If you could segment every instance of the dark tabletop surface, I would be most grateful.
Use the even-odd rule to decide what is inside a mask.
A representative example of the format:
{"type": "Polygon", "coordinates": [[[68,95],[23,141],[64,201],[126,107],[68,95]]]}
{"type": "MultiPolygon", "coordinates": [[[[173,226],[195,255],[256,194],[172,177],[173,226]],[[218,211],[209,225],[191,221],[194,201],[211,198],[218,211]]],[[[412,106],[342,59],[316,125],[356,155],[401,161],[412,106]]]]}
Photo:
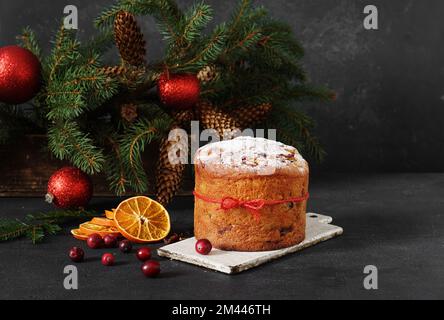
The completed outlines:
{"type": "MultiPolygon", "coordinates": [[[[335,224],[344,228],[345,235],[239,275],[229,276],[182,263],[160,259],[163,270],[162,277],[155,279],[145,279],[139,270],[140,264],[133,255],[123,255],[117,252],[118,265],[107,269],[100,264],[101,251],[84,250],[90,259],[79,265],[79,291],[68,291],[63,288],[64,267],[72,263],[66,258],[69,247],[82,244],[69,236],[69,225],[63,235],[48,238],[43,244],[34,246],[27,239],[0,244],[0,299],[213,299],[409,299],[444,298],[444,174],[338,175],[315,178],[311,186],[310,211],[332,216],[335,224]],[[376,265],[379,271],[379,290],[368,291],[363,288],[364,268],[368,265],[376,265]]],[[[40,199],[0,199],[0,217],[21,217],[28,213],[52,209],[40,199]]],[[[177,232],[191,232],[193,219],[192,198],[177,199],[170,210],[173,221],[173,229],[177,232]]],[[[94,199],[93,206],[101,209],[114,207],[120,199],[94,199]]]]}

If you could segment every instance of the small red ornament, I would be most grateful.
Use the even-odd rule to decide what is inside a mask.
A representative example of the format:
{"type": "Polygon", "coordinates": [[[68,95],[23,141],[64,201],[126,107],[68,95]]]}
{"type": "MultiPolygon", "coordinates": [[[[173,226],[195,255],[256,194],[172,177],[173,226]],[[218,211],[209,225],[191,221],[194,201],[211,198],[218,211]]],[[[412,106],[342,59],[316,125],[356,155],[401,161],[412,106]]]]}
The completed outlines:
{"type": "Polygon", "coordinates": [[[102,256],[102,264],[105,266],[114,266],[115,262],[115,258],[113,254],[107,253],[102,256]]]}
{"type": "Polygon", "coordinates": [[[160,265],[157,261],[148,261],[142,265],[142,271],[145,276],[151,278],[158,276],[160,273],[161,272],[160,265]]]}
{"type": "Polygon", "coordinates": [[[208,255],[212,250],[212,245],[210,241],[205,239],[197,241],[196,246],[196,250],[199,254],[204,255],[208,255]]]}
{"type": "Polygon", "coordinates": [[[40,89],[41,85],[41,65],[39,60],[33,53],[26,49],[16,46],[8,46],[0,48],[0,101],[11,104],[19,104],[24,103],[34,98],[40,89]]]}
{"type": "Polygon", "coordinates": [[[92,197],[93,191],[93,187],[92,182],[88,175],[87,175],[77,168],[71,167],[66,167],[59,170],[53,174],[48,183],[48,192],[46,196],[47,202],[52,203],[57,207],[64,209],[71,208],[78,208],[87,206],[92,197]]]}
{"type": "Polygon", "coordinates": [[[196,105],[199,100],[201,89],[200,82],[195,74],[172,74],[165,72],[160,77],[158,83],[158,92],[161,102],[168,107],[176,109],[189,109],[196,105]]]}
{"type": "Polygon", "coordinates": [[[137,257],[140,261],[145,262],[151,259],[152,255],[150,248],[144,247],[145,248],[140,248],[137,253],[137,257]]]}

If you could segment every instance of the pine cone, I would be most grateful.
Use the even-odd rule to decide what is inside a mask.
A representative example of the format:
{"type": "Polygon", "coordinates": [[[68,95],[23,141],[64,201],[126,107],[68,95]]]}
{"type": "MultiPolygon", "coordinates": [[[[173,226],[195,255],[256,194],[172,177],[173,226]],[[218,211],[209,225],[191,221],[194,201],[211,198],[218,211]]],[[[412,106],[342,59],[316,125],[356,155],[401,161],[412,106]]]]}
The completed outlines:
{"type": "Polygon", "coordinates": [[[114,25],[114,29],[115,41],[121,57],[124,61],[134,66],[139,66],[145,64],[145,59],[146,51],[145,47],[146,43],[144,39],[141,31],[134,16],[130,13],[121,10],[117,15],[114,25]]]}
{"type": "Polygon", "coordinates": [[[179,139],[172,141],[165,139],[160,146],[160,151],[159,160],[157,168],[156,184],[157,192],[157,198],[160,203],[165,206],[169,203],[179,190],[182,182],[185,170],[185,164],[171,162],[170,158],[175,160],[183,154],[176,154],[180,150],[184,150],[188,149],[188,145],[186,145],[179,139]]]}
{"type": "Polygon", "coordinates": [[[183,110],[173,113],[174,123],[174,124],[180,127],[189,127],[191,122],[192,121],[193,121],[195,116],[193,110],[183,110]]]}
{"type": "Polygon", "coordinates": [[[233,138],[239,131],[241,127],[234,117],[224,111],[219,109],[208,102],[200,102],[197,106],[198,111],[201,123],[204,129],[212,129],[216,130],[220,137],[220,138],[227,139],[233,138]]]}
{"type": "Polygon", "coordinates": [[[132,104],[123,104],[121,108],[121,117],[130,123],[134,122],[138,117],[138,110],[136,105],[132,104]]]}
{"type": "Polygon", "coordinates": [[[139,68],[134,67],[114,66],[115,67],[107,66],[109,67],[104,67],[99,70],[109,78],[117,79],[120,83],[125,84],[129,86],[130,85],[138,82],[145,73],[146,69],[142,67],[137,67],[139,68]]]}
{"type": "Polygon", "coordinates": [[[203,68],[203,69],[198,72],[197,77],[202,83],[207,83],[211,82],[215,80],[219,77],[219,74],[215,66],[214,65],[210,65],[203,68]]]}
{"type": "Polygon", "coordinates": [[[121,66],[117,66],[111,67],[112,66],[108,66],[100,69],[100,71],[108,77],[113,77],[111,78],[118,77],[119,77],[123,75],[128,72],[127,68],[121,66]]]}
{"type": "Polygon", "coordinates": [[[265,103],[255,106],[250,106],[243,108],[238,109],[232,112],[232,117],[238,122],[242,129],[250,128],[257,124],[261,123],[265,120],[272,109],[272,105],[269,103],[265,103]]]}

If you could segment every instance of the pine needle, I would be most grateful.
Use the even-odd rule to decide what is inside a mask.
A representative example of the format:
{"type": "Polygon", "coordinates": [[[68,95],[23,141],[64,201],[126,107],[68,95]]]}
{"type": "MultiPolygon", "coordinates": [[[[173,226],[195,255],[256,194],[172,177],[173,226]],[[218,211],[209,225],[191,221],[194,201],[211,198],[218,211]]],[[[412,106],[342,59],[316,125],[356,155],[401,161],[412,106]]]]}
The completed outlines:
{"type": "Polygon", "coordinates": [[[41,243],[47,235],[56,235],[62,231],[61,225],[71,221],[81,221],[90,219],[98,215],[96,212],[80,210],[76,211],[66,210],[68,211],[56,211],[45,213],[41,213],[34,215],[28,215],[24,220],[14,219],[0,219],[0,242],[15,240],[24,237],[26,237],[31,240],[33,244],[41,243]]]}

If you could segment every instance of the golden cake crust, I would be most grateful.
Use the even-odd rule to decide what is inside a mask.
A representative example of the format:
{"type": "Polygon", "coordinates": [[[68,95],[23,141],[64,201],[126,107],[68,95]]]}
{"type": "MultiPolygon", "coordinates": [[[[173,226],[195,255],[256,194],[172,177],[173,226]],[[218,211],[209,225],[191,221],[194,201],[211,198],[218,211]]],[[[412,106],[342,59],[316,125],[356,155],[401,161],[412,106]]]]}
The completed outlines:
{"type": "MultiPolygon", "coordinates": [[[[305,240],[306,210],[307,201],[266,206],[260,210],[258,219],[248,210],[244,208],[236,208],[228,210],[222,210],[220,204],[210,203],[197,197],[195,203],[195,238],[210,240],[215,248],[234,251],[263,251],[274,250],[292,246],[305,240]]],[[[302,197],[308,195],[309,177],[309,171],[308,164],[300,156],[296,149],[282,145],[278,146],[287,151],[295,157],[289,157],[285,151],[282,153],[284,161],[279,163],[271,161],[271,167],[265,171],[269,174],[264,174],[263,168],[254,161],[247,160],[248,165],[240,165],[235,162],[228,164],[223,161],[215,161],[207,157],[209,150],[216,151],[219,147],[226,148],[233,148],[229,144],[219,143],[212,146],[200,149],[195,158],[196,184],[195,192],[200,195],[214,199],[223,199],[227,197],[246,201],[259,199],[270,200],[283,200],[302,197]]],[[[234,150],[241,159],[255,157],[263,152],[259,146],[259,152],[248,152],[244,155],[243,150],[237,151],[238,146],[233,146],[234,150]]],[[[272,153],[280,150],[276,148],[272,153]]]]}

